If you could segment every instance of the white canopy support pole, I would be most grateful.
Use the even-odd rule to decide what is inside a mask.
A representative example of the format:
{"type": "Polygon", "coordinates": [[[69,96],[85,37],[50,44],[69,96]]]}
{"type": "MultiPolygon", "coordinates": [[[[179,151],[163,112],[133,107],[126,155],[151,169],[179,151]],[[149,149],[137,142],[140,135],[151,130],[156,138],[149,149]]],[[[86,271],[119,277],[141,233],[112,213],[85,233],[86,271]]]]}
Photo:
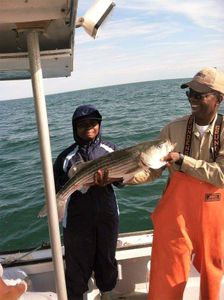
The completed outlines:
{"type": "Polygon", "coordinates": [[[27,41],[30,67],[32,78],[32,84],[34,97],[36,116],[38,130],[40,149],[41,156],[46,198],[48,209],[49,231],[51,243],[55,277],[56,291],[58,296],[58,300],[67,300],[63,261],[61,246],[60,235],[57,211],[54,181],[53,172],[51,150],[46,105],[43,87],[43,80],[40,57],[39,39],[37,30],[29,30],[27,34],[27,41]]]}

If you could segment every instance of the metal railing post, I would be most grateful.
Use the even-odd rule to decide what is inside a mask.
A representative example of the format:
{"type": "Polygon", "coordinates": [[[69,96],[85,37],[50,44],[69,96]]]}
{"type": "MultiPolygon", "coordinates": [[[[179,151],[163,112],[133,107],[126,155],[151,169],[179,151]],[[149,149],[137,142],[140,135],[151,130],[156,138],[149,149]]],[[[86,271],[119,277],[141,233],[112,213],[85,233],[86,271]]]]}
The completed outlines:
{"type": "Polygon", "coordinates": [[[67,300],[63,261],[61,246],[59,225],[57,212],[55,190],[53,173],[51,149],[46,105],[43,86],[43,78],[40,57],[39,40],[38,31],[30,29],[27,33],[27,41],[30,67],[32,78],[32,83],[35,106],[36,117],[37,123],[41,157],[46,199],[48,208],[49,230],[55,275],[56,292],[58,296],[58,300],[67,300]]]}

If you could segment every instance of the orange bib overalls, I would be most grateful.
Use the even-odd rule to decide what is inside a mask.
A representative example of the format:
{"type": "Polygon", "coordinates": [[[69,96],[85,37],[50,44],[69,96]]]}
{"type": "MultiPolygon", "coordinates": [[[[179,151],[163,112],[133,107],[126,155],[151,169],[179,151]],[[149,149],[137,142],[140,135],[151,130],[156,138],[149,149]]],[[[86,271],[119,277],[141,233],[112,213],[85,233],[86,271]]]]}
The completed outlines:
{"type": "Polygon", "coordinates": [[[193,259],[193,264],[200,273],[201,278],[200,295],[200,300],[218,300],[221,281],[224,269],[224,190],[180,172],[175,172],[172,176],[168,187],[161,199],[152,216],[154,227],[154,235],[151,262],[149,293],[148,300],[182,300],[184,289],[187,281],[190,268],[191,259],[193,259]]]}

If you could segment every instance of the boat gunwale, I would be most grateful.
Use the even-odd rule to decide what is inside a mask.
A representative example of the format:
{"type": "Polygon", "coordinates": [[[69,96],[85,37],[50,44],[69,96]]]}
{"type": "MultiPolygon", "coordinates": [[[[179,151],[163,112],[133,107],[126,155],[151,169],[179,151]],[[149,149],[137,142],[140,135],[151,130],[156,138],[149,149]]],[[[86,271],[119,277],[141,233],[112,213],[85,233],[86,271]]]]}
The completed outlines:
{"type": "MultiPolygon", "coordinates": [[[[38,247],[35,247],[27,249],[22,249],[10,251],[6,251],[0,252],[0,263],[1,263],[3,267],[15,267],[41,263],[52,262],[51,248],[49,243],[44,243],[38,247]],[[46,253],[42,255],[46,257],[38,258],[32,257],[34,258],[23,259],[23,257],[25,257],[33,253],[38,252],[40,253],[41,251],[46,252],[46,253]],[[11,262],[10,260],[10,256],[12,255],[16,254],[21,256],[19,257],[12,258],[11,262]]],[[[148,248],[152,246],[152,242],[148,241],[150,242],[145,242],[137,244],[124,244],[120,246],[117,246],[117,252],[122,252],[125,250],[130,250],[144,248],[148,248]]],[[[120,237],[121,238],[136,236],[151,235],[153,232],[153,230],[147,230],[145,231],[140,231],[127,233],[123,233],[119,234],[118,241],[120,237]]],[[[62,246],[62,250],[64,248],[63,244],[62,246]]],[[[64,259],[64,254],[63,257],[64,259]]]]}

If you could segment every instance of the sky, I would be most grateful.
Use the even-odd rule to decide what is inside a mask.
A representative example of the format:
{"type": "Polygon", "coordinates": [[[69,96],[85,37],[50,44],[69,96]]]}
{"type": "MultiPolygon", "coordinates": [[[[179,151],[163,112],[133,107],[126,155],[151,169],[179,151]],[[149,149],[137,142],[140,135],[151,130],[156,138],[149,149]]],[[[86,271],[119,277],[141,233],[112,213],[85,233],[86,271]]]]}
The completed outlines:
{"type": "MultiPolygon", "coordinates": [[[[163,79],[190,78],[201,69],[207,66],[213,66],[224,71],[224,20],[223,11],[224,5],[223,0],[114,0],[116,7],[109,19],[95,40],[88,36],[82,28],[77,28],[75,35],[74,70],[70,78],[44,79],[44,88],[45,94],[52,94],[83,89],[128,83],[163,79]]],[[[30,79],[17,82],[13,81],[0,82],[0,100],[23,98],[33,96],[30,79]]],[[[82,16],[87,8],[94,4],[93,0],[79,0],[78,16],[82,16]]]]}

